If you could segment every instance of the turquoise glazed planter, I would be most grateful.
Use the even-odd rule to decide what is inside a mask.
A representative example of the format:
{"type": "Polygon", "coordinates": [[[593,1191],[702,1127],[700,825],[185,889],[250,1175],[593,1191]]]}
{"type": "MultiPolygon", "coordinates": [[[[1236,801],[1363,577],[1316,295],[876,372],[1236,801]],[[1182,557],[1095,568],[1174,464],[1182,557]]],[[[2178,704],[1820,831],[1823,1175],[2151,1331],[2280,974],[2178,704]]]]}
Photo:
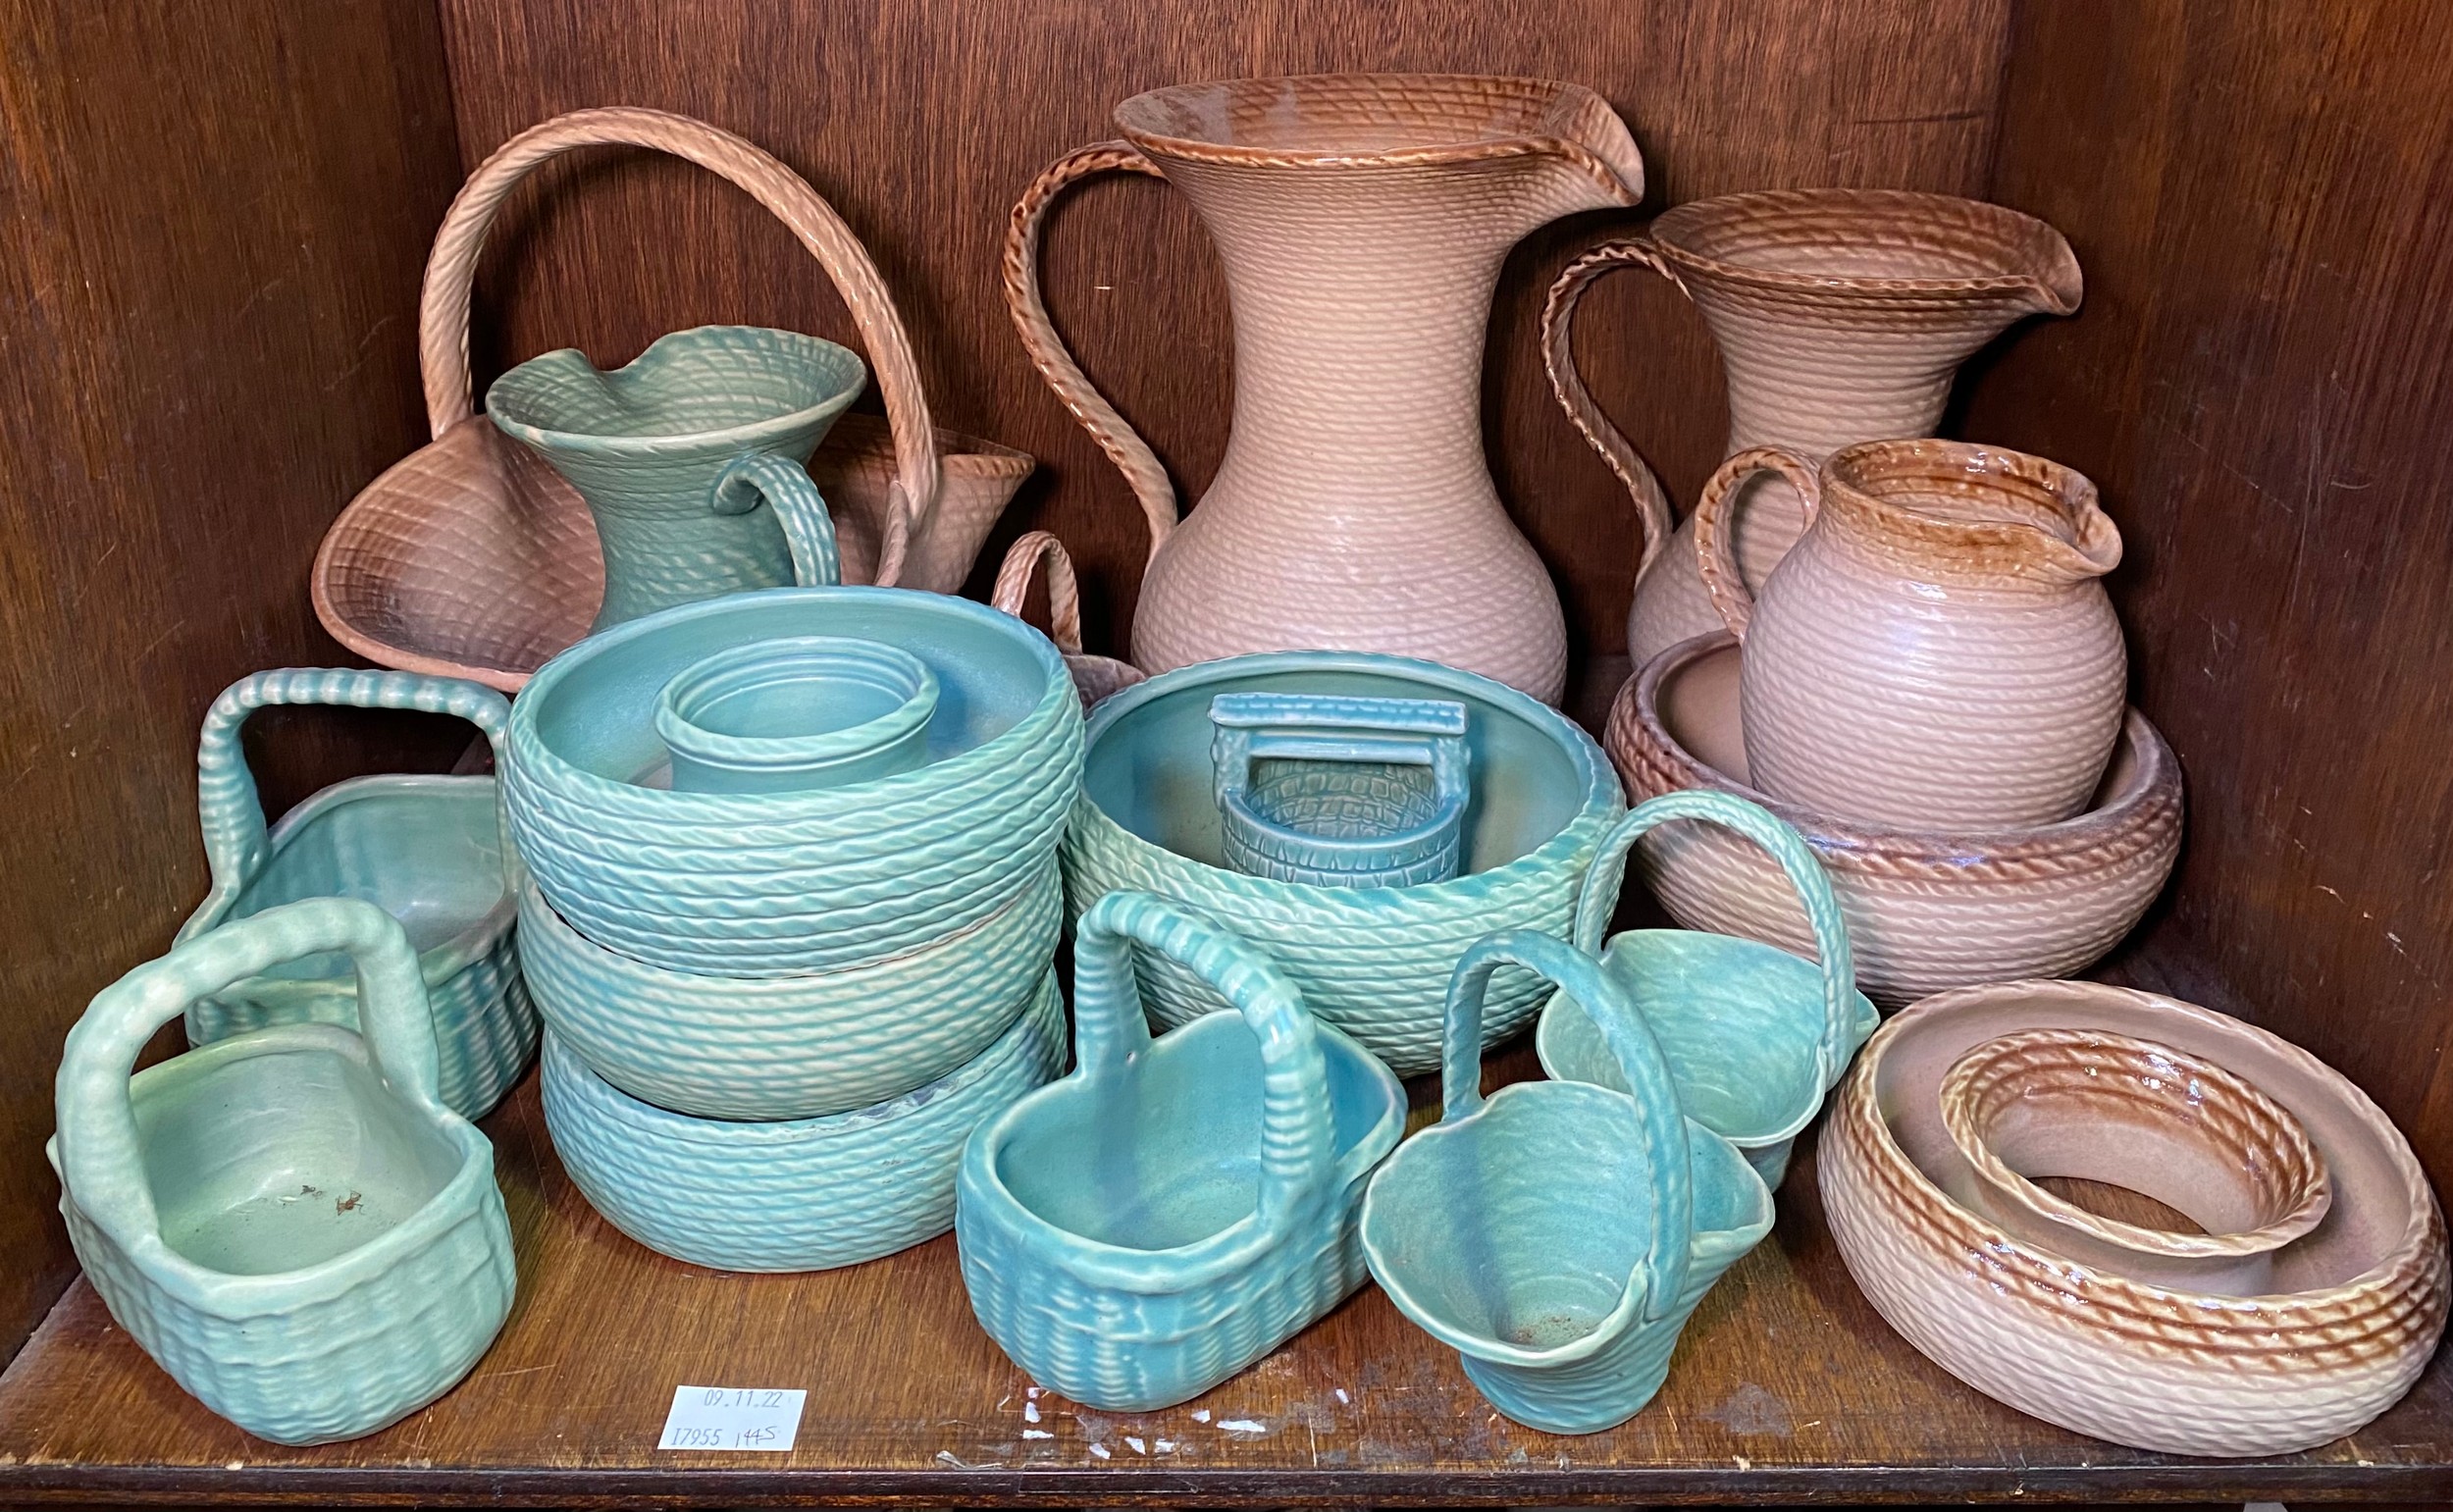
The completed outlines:
{"type": "MultiPolygon", "coordinates": [[[[354,897],[381,906],[408,929],[432,1011],[444,1105],[473,1120],[491,1111],[524,1071],[538,1045],[539,1023],[519,969],[513,935],[520,867],[502,841],[496,778],[384,774],[336,784],[299,803],[269,834],[239,731],[254,709],[273,704],[324,704],[448,713],[474,722],[497,748],[510,715],[506,699],[476,684],[404,672],[295,668],[259,672],[226,689],[204,719],[198,750],[200,822],[211,882],[209,894],[178,933],[179,944],[280,905],[317,897],[354,897]]],[[[357,1027],[358,984],[346,959],[331,954],[294,961],[199,998],[186,1012],[186,1037],[197,1046],[270,1024],[313,1021],[357,1027]]]]}
{"type": "MultiPolygon", "coordinates": [[[[1069,908],[1077,915],[1110,891],[1145,890],[1188,907],[1260,948],[1293,981],[1314,1017],[1346,1031],[1401,1076],[1438,1066],[1445,988],[1456,958],[1493,928],[1531,927],[1565,938],[1572,929],[1579,885],[1606,829],[1625,807],[1618,780],[1592,739],[1553,709],[1487,678],[1428,662],[1360,652],[1303,652],[1243,656],[1183,667],[1116,693],[1090,718],[1082,799],[1065,842],[1069,908]],[[1466,749],[1473,788],[1462,820],[1462,874],[1448,881],[1402,887],[1327,887],[1249,876],[1225,865],[1222,817],[1213,790],[1211,703],[1234,692],[1453,701],[1467,709],[1466,749]]],[[[1221,1006],[1218,994],[1168,961],[1150,961],[1141,978],[1145,1005],[1159,1026],[1177,1026],[1221,1006]]],[[[1508,969],[1491,988],[1487,1026],[1493,1042],[1523,1028],[1546,994],[1532,973],[1508,969]]]]}
{"type": "Polygon", "coordinates": [[[816,1118],[888,1101],[947,1074],[984,1051],[1021,1013],[1050,967],[1062,923],[1062,888],[1052,858],[1017,897],[987,918],[939,942],[870,965],[803,976],[738,980],[666,970],[595,946],[560,918],[532,884],[522,891],[519,947],[536,1001],[555,1034],[590,1068],[617,1089],[659,1107],[706,1119],[762,1120],[816,1118]]]}
{"type": "Polygon", "coordinates": [[[1135,1412],[1184,1401],[1234,1375],[1309,1325],[1361,1283],[1354,1216],[1365,1178],[1400,1138],[1407,1104],[1395,1076],[1351,1039],[1310,1016],[1293,981],[1234,935],[1143,893],[1106,896],[1077,923],[1074,1072],[980,1125],[963,1154],[956,1216],[962,1273],[981,1327],[1034,1380],[1095,1409],[1135,1412]],[[1152,1040],[1135,982],[1134,956],[1170,960],[1217,990],[1232,1007],[1152,1040]]]}
{"type": "Polygon", "coordinates": [[[1065,1010],[1053,970],[1043,973],[1030,1006],[988,1049],[952,1073],[897,1098],[826,1118],[766,1121],[729,1121],[690,1118],[632,1099],[601,1080],[551,1030],[546,1035],[542,1078],[547,1126],[565,1169],[591,1204],[624,1233],[660,1254],[711,1269],[745,1272],[804,1272],[845,1266],[884,1256],[945,1232],[954,1224],[956,1166],[972,1128],[1058,1073],[1064,1059],[1065,1010]]]}
{"type": "Polygon", "coordinates": [[[697,662],[670,680],[659,695],[654,722],[669,755],[674,791],[721,793],[782,793],[847,786],[912,769],[925,761],[927,731],[938,701],[938,681],[923,660],[880,643],[834,637],[799,637],[736,647],[697,662]]]}
{"type": "MultiPolygon", "coordinates": [[[[1610,938],[1601,967],[1642,1013],[1662,1049],[1689,1115],[1742,1149],[1769,1185],[1779,1186],[1795,1142],[1880,1020],[1876,1009],[1853,984],[1853,959],[1846,924],[1825,871],[1801,834],[1755,804],[1719,792],[1688,789],[1648,801],[1627,814],[1604,841],[1587,878],[1588,895],[1578,914],[1576,942],[1587,953],[1599,951],[1611,911],[1600,879],[1615,876],[1641,836],[1667,822],[1695,822],[1723,827],[1763,847],[1795,886],[1817,944],[1820,966],[1756,941],[1689,930],[1634,930],[1610,938]]],[[[1615,1059],[1584,1007],[1562,993],[1544,1008],[1537,1033],[1537,1050],[1547,1075],[1626,1090],[1615,1059]]]]}
{"type": "Polygon", "coordinates": [[[982,604],[892,588],[773,589],[667,609],[589,638],[550,661],[526,687],[512,712],[503,764],[504,802],[521,855],[548,903],[588,940],[652,966],[712,976],[780,977],[858,966],[912,951],[981,922],[1045,871],[1079,787],[1083,715],[1060,654],[1042,634],[982,604]],[[923,662],[939,686],[919,766],[861,783],[790,793],[732,794],[672,792],[654,713],[664,689],[681,672],[722,652],[812,636],[860,639],[898,648],[923,662]]]}
{"type": "Polygon", "coordinates": [[[833,530],[804,464],[866,383],[864,364],[847,347],[796,333],[758,328],[709,326],[666,335],[622,368],[602,373],[575,348],[549,352],[513,367],[486,393],[486,411],[499,430],[537,451],[579,492],[595,520],[604,563],[604,595],[593,630],[604,629],[671,605],[796,582],[836,581],[833,530]]]}
{"type": "Polygon", "coordinates": [[[45,1150],[63,1184],[61,1207],[78,1262],[117,1321],[183,1388],[253,1435],[287,1445],[327,1442],[371,1434],[441,1396],[483,1356],[509,1312],[516,1280],[510,1235],[487,1138],[440,1101],[435,1047],[416,957],[399,923],[367,901],[328,898],[279,906],[184,942],[98,994],[69,1035],[57,1079],[57,1130],[45,1150]],[[238,1033],[130,1075],[146,1041],[195,1000],[295,962],[343,955],[364,982],[363,1034],[325,1023],[287,1022],[238,1033]]]}
{"type": "Polygon", "coordinates": [[[1469,789],[1465,706],[1449,701],[1332,698],[1315,695],[1249,693],[1218,695],[1211,703],[1213,767],[1225,860],[1235,870],[1279,880],[1350,887],[1405,886],[1450,879],[1460,865],[1462,822],[1469,789]],[[1270,762],[1270,776],[1255,780],[1254,762],[1270,762]]]}
{"type": "Polygon", "coordinates": [[[1480,942],[1458,964],[1449,1002],[1442,1121],[1406,1142],[1373,1178],[1362,1208],[1361,1240],[1374,1278],[1407,1318],[1460,1352],[1466,1375],[1502,1415],[1544,1432],[1587,1434],[1625,1423],[1657,1393],[1684,1324],[1718,1277],[1770,1230],[1772,1196],[1737,1148],[1685,1114],[1671,1071],[1642,1014],[1595,960],[1548,935],[1517,930],[1480,942]],[[1517,1083],[1481,1098],[1480,1020],[1490,974],[1508,963],[1536,970],[1583,1005],[1600,1029],[1634,1096],[1582,1082],[1517,1083]]]}

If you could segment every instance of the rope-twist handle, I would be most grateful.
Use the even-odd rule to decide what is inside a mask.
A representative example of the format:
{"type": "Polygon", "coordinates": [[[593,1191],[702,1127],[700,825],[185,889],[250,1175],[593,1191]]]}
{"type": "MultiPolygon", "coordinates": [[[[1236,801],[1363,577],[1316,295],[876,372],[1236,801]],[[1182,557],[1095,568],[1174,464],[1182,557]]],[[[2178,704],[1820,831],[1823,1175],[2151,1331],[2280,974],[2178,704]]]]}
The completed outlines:
{"type": "Polygon", "coordinates": [[[1058,538],[1047,531],[1031,531],[1017,539],[1004,557],[991,595],[991,606],[1021,619],[1033,578],[1043,565],[1047,581],[1050,640],[1067,655],[1079,655],[1083,648],[1076,577],[1070,555],[1058,538]]]}
{"type": "Polygon", "coordinates": [[[1042,226],[1050,207],[1071,184],[1100,174],[1123,172],[1163,178],[1160,168],[1124,141],[1106,141],[1079,148],[1052,164],[1031,182],[1012,212],[1003,257],[1004,287],[1009,311],[1034,366],[1059,398],[1124,476],[1146,516],[1152,557],[1176,526],[1178,515],[1175,492],[1156,454],[1082,372],[1055,328],[1041,292],[1038,263],[1042,226]]]}
{"type": "Polygon", "coordinates": [[[1831,1086],[1853,1054],[1855,1014],[1853,951],[1844,916],[1827,871],[1810,846],[1797,830],[1760,806],[1730,794],[1700,789],[1671,792],[1640,805],[1622,817],[1597,849],[1581,884],[1573,941],[1583,951],[1598,955],[1609,919],[1610,893],[1600,882],[1618,876],[1640,837],[1664,823],[1686,820],[1711,824],[1732,831],[1761,848],[1779,864],[1800,899],[1816,944],[1823,998],[1823,1026],[1818,1045],[1818,1086],[1831,1086]]]}
{"type": "MultiPolygon", "coordinates": [[[[511,709],[506,697],[474,682],[401,671],[319,668],[282,668],[255,673],[226,688],[208,710],[201,727],[197,752],[199,819],[210,883],[208,898],[178,937],[183,943],[219,916],[223,905],[253,880],[268,860],[268,829],[254,777],[246,762],[239,730],[256,709],[270,705],[329,705],[414,710],[457,716],[477,726],[495,750],[498,764],[511,709]]],[[[500,829],[506,889],[516,897],[519,878],[507,825],[500,829]]]]}
{"type": "Polygon", "coordinates": [[[1636,503],[1639,531],[1639,580],[1666,546],[1674,530],[1673,508],[1655,474],[1625,436],[1598,407],[1584,383],[1574,355],[1571,324],[1586,290],[1600,277],[1628,266],[1646,266],[1686,291],[1683,281],[1649,238],[1636,237],[1601,243],[1579,256],[1564,269],[1548,291],[1541,318],[1541,353],[1554,395],[1573,423],[1609,465],[1636,503]]]}
{"type": "Polygon", "coordinates": [[[1821,499],[1820,478],[1814,462],[1800,453],[1779,446],[1763,446],[1743,450],[1728,458],[1705,483],[1694,514],[1698,572],[1716,612],[1733,635],[1744,642],[1755,607],[1737,555],[1734,523],[1730,517],[1740,485],[1757,472],[1777,472],[1789,481],[1801,499],[1805,527],[1810,528],[1817,515],[1821,499]]]}
{"type": "Polygon", "coordinates": [[[723,469],[712,488],[710,503],[716,514],[746,514],[762,502],[768,504],[785,534],[796,584],[804,587],[840,585],[841,575],[838,543],[829,508],[803,463],[773,453],[756,452],[737,457],[723,469]]]}
{"type": "Polygon", "coordinates": [[[320,898],[285,905],[214,929],[132,970],[95,996],[68,1036],[55,1083],[58,1158],[65,1187],[87,1218],[132,1254],[162,1245],[150,1181],[144,1164],[128,1084],[137,1057],[154,1034],[196,1002],[287,963],[338,951],[349,954],[358,974],[360,1031],[379,1076],[397,1094],[436,1121],[451,1119],[440,1102],[437,1045],[416,955],[401,924],[375,905],[357,899],[320,898]]]}
{"type": "Polygon", "coordinates": [[[1442,1066],[1443,1123],[1469,1117],[1480,1107],[1482,1022],[1489,978],[1501,965],[1516,965],[1542,977],[1584,1009],[1615,1058],[1639,1112],[1656,1219],[1648,1252],[1637,1263],[1628,1284],[1645,1287],[1644,1320],[1658,1319],[1673,1308],[1685,1284],[1693,1239],[1693,1187],[1685,1112],[1664,1053],[1639,1009],[1591,955],[1540,930],[1518,929],[1487,935],[1464,952],[1452,976],[1447,999],[1442,1066]]]}
{"type": "Polygon", "coordinates": [[[1131,949],[1136,944],[1175,963],[1215,990],[1236,1012],[1259,1042],[1263,1080],[1261,1161],[1257,1223],[1264,1233],[1284,1233],[1326,1194],[1331,1175],[1333,1146],[1327,1069],[1315,1023],[1295,984],[1255,947],[1147,892],[1116,892],[1105,895],[1084,913],[1076,927],[1074,1017],[1078,1065],[1093,1079],[1129,1075],[1133,1062],[1152,1043],[1134,973],[1131,949]]]}
{"type": "Polygon", "coordinates": [[[897,468],[874,582],[889,587],[898,580],[912,537],[927,528],[937,504],[941,478],[934,433],[914,354],[894,302],[866,250],[830,205],[783,162],[736,135],[686,116],[631,106],[574,111],[530,128],[499,147],[469,177],[445,214],[427,265],[420,306],[419,350],[431,430],[436,439],[473,412],[468,334],[472,284],[487,234],[503,199],[533,169],[564,153],[591,146],[624,145],[665,152],[696,164],[739,186],[783,223],[817,260],[848,307],[875,375],[896,447],[897,468]]]}

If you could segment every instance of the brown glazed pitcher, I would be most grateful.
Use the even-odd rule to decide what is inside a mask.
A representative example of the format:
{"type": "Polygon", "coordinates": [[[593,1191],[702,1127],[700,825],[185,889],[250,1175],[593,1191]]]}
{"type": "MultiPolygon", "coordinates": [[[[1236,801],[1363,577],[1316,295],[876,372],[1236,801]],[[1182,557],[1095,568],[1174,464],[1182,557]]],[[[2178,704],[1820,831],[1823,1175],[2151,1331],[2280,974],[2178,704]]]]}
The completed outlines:
{"type": "Polygon", "coordinates": [[[1817,471],[1799,453],[1760,447],[1729,459],[1707,483],[1693,519],[1701,580],[1719,616],[1744,645],[1739,712],[1752,784],[1770,794],[1827,814],[1916,829],[1993,829],[2057,823],[2080,811],[2102,778],[2120,728],[2127,675],[2121,631],[2100,579],[2119,562],[2122,542],[2086,477],[2054,462],[2002,448],[1925,440],[1865,443],[1838,450],[1817,471]],[[1784,476],[1800,497],[1807,526],[1797,545],[1768,575],[1758,603],[1748,592],[1732,538],[1731,506],[1743,482],[1768,468],[1784,476]]]}
{"type": "MultiPolygon", "coordinates": [[[[1931,436],[1940,421],[1957,366],[2005,328],[2029,313],[2070,314],[2082,297],[2081,270],[2063,237],[2041,221],[2003,207],[1950,196],[1886,190],[1821,189],[1735,194],[1675,207],[1654,220],[1647,236],[1603,243],[1571,263],[1552,287],[1544,316],[1543,354],[1558,401],[1634,495],[1641,535],[1637,590],[1629,621],[1629,651],[1638,666],[1670,646],[1719,627],[1696,573],[1689,526],[1672,535],[1672,507],[1648,466],[1587,394],[1573,361],[1570,328],[1578,301],[1592,281],[1619,267],[1645,265],[1677,284],[1703,315],[1725,365],[1730,420],[1725,456],[1765,444],[1783,446],[1815,462],[1855,441],[1931,436]]],[[[1774,474],[1752,483],[1735,526],[1746,584],[1755,590],[1804,527],[1798,496],[1774,474]]]]}
{"type": "Polygon", "coordinates": [[[1132,628],[1132,661],[1151,673],[1239,652],[1332,648],[1420,656],[1482,673],[1555,703],[1565,676],[1562,610],[1543,564],[1502,511],[1484,458],[1481,428],[1483,358],[1492,289],[1509,248],[1534,229],[1575,211],[1635,204],[1642,192],[1642,160],[1624,125],[1599,96],[1576,84],[1473,76],[1340,75],[1185,84],[1135,96],[1115,111],[1123,139],[1083,147],[1048,168],[1017,204],[1005,257],[1008,304],[1038,371],[1124,474],[1148,518],[1153,547],[1132,628]],[[1065,186],[1095,174],[1120,171],[1161,176],[1191,199],[1225,261],[1234,329],[1234,417],[1226,454],[1201,504],[1178,524],[1175,495],[1157,456],[1082,375],[1050,323],[1035,268],[1041,219],[1065,186]]]}

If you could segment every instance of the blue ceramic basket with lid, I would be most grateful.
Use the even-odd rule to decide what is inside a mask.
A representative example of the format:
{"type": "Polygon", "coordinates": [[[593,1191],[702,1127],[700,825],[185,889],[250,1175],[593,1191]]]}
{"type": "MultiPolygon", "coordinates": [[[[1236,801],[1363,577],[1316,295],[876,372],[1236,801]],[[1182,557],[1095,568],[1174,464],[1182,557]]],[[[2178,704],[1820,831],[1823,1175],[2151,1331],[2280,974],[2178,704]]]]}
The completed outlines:
{"type": "MultiPolygon", "coordinates": [[[[495,777],[379,774],[337,783],[300,803],[269,830],[239,734],[254,710],[271,705],[333,705],[452,714],[472,722],[497,749],[510,715],[505,698],[475,683],[396,671],[288,667],[252,674],[225,690],[205,716],[198,744],[200,824],[211,883],[208,895],[178,932],[179,943],[280,905],[319,897],[354,897],[379,905],[405,925],[418,956],[438,1043],[443,1101],[465,1118],[484,1117],[525,1070],[538,1045],[539,1024],[519,967],[514,938],[515,901],[522,875],[516,855],[505,843],[495,777]]],[[[274,1023],[315,1021],[357,1027],[358,981],[345,957],[330,954],[289,963],[198,999],[185,1015],[186,1037],[197,1046],[274,1023]]]]}
{"type": "Polygon", "coordinates": [[[1735,1146],[1685,1115],[1672,1074],[1642,1015],[1595,961],[1564,941],[1517,930],[1482,941],[1458,962],[1449,1003],[1442,1121],[1411,1138],[1375,1173],[1361,1209],[1361,1242],[1374,1277],[1407,1319],[1459,1351],[1466,1375],[1500,1413],[1527,1426],[1562,1434],[1598,1432],[1629,1420],[1658,1392],[1680,1332],[1710,1286],[1771,1229],[1775,1211],[1769,1190],[1735,1146]],[[1480,1016],[1491,973],[1506,964],[1534,969],[1587,1007],[1634,1094],[1581,1082],[1521,1082],[1481,1097],[1480,1016]]]}
{"type": "Polygon", "coordinates": [[[436,1050],[415,954],[399,923],[365,900],[324,897],[269,909],[186,941],[99,993],[70,1033],[56,1082],[57,1131],[45,1150],[62,1182],[61,1207],[78,1259],[116,1320],[188,1392],[252,1434],[287,1445],[328,1442],[374,1433],[442,1395],[483,1356],[510,1310],[516,1278],[510,1234],[487,1138],[439,1100],[436,1050]],[[235,1034],[130,1075],[150,1037],[196,999],[290,963],[329,955],[349,959],[364,988],[360,1032],[319,1022],[285,1022],[235,1034]]]}
{"type": "MultiPolygon", "coordinates": [[[[1770,1186],[1781,1182],[1796,1139],[1880,1021],[1876,1008],[1853,986],[1852,954],[1846,923],[1826,873],[1802,836],[1767,810],[1744,799],[1706,790],[1684,790],[1647,801],[1619,820],[1593,861],[1577,923],[1576,945],[1600,956],[1601,967],[1644,1017],[1663,1052],[1689,1115],[1740,1147],[1770,1186]],[[1644,834],[1669,823],[1701,823],[1731,831],[1762,847],[1789,877],[1817,943],[1820,965],[1752,940],[1699,931],[1656,928],[1622,932],[1601,945],[1611,912],[1597,881],[1617,872],[1644,834]]],[[[1626,1090],[1617,1061],[1585,1008],[1564,992],[1544,1007],[1536,1035],[1537,1052],[1549,1076],[1626,1090]]]]}
{"type": "MultiPolygon", "coordinates": [[[[1314,1017],[1352,1035],[1400,1075],[1437,1067],[1447,981],[1458,956],[1492,929],[1530,926],[1565,939],[1572,930],[1580,883],[1606,830],[1625,807],[1619,781],[1593,740],[1556,710],[1497,682],[1432,662],[1361,652],[1302,652],[1242,656],[1178,668],[1114,694],[1090,717],[1081,800],[1064,842],[1070,911],[1076,916],[1113,890],[1146,890],[1194,911],[1262,950],[1294,983],[1314,1017]],[[1220,695],[1245,693],[1438,701],[1463,704],[1470,789],[1461,820],[1461,873],[1450,880],[1399,887],[1323,886],[1248,875],[1228,866],[1213,776],[1211,704],[1220,695]]],[[[1155,1023],[1172,1028],[1223,1005],[1216,992],[1169,961],[1145,958],[1142,994],[1155,1023]]],[[[1491,987],[1486,1028],[1493,1043],[1523,1027],[1547,994],[1538,976],[1509,967],[1491,987]]],[[[1613,901],[1619,880],[1614,873],[1596,884],[1613,901]]]]}
{"type": "Polygon", "coordinates": [[[1350,1038],[1311,1017],[1291,980],[1234,935],[1143,893],[1107,896],[1080,920],[1076,941],[1075,1071],[979,1126],[963,1154],[956,1226],[964,1280],[983,1329],[1035,1380],[1092,1407],[1130,1412],[1182,1402],[1245,1368],[1331,1308],[1363,1279],[1354,1220],[1365,1177],[1400,1138],[1407,1104],[1395,1076],[1350,1038]],[[1152,1041],[1135,983],[1134,954],[1176,962],[1233,1005],[1152,1041]]]}
{"type": "Polygon", "coordinates": [[[875,588],[799,588],[748,593],[663,610],[589,638],[546,665],[516,701],[505,745],[504,795],[513,833],[544,896],[570,925],[598,944],[665,969],[742,977],[790,975],[877,962],[976,923],[1012,900],[1054,853],[1078,785],[1082,715],[1060,654],[1038,631],[985,606],[933,594],[875,588]],[[854,639],[895,648],[922,661],[938,685],[919,766],[849,785],[779,793],[674,792],[668,785],[669,754],[655,727],[657,704],[674,678],[718,652],[815,636],[854,639]]]}

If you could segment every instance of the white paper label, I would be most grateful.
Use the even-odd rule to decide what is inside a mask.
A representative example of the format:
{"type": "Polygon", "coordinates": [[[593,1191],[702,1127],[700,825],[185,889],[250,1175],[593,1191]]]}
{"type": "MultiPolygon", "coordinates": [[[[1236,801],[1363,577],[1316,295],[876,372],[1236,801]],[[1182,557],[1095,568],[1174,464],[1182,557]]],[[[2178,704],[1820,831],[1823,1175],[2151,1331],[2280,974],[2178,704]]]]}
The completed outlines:
{"type": "Polygon", "coordinates": [[[793,1449],[806,1395],[806,1390],[678,1385],[657,1449],[786,1452],[793,1449]]]}

